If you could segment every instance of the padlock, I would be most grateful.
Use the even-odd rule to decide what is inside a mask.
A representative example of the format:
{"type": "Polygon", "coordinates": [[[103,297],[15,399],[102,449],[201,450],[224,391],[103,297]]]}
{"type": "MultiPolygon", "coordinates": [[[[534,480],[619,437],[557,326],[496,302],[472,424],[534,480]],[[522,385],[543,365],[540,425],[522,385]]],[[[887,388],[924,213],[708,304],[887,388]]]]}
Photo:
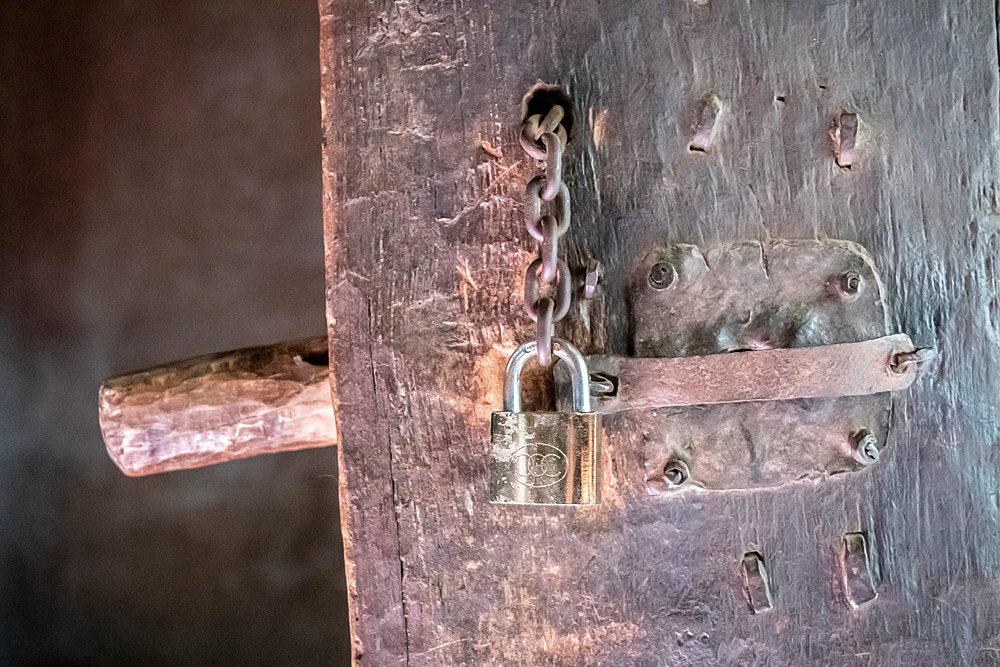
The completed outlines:
{"type": "Polygon", "coordinates": [[[591,411],[589,377],[586,362],[580,352],[565,340],[552,337],[553,353],[567,364],[572,378],[574,412],[521,412],[520,373],[527,360],[537,355],[537,343],[533,341],[521,345],[511,356],[507,365],[504,389],[504,412],[493,412],[490,476],[490,500],[494,503],[551,504],[565,505],[594,504],[600,503],[602,426],[601,415],[591,411]]]}

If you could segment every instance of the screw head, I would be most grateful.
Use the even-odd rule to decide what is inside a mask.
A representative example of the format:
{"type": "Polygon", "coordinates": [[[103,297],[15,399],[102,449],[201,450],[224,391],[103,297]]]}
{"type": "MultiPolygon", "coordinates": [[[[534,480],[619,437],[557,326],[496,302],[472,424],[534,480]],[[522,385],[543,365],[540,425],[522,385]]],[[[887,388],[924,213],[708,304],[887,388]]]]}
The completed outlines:
{"type": "Polygon", "coordinates": [[[669,488],[678,488],[688,481],[690,474],[688,466],[684,461],[678,460],[671,460],[664,466],[664,478],[669,488]]]}
{"type": "Polygon", "coordinates": [[[866,430],[862,430],[853,436],[854,450],[854,457],[861,463],[866,466],[871,465],[879,460],[880,452],[878,448],[878,440],[876,436],[866,430]]]}
{"type": "Polygon", "coordinates": [[[856,271],[849,271],[842,274],[839,284],[839,290],[842,295],[847,298],[852,298],[858,295],[862,287],[862,278],[856,271]]]}
{"type": "Polygon", "coordinates": [[[672,265],[668,262],[657,262],[651,269],[648,279],[650,286],[657,290],[663,290],[668,288],[674,283],[677,276],[676,271],[672,265]]]}

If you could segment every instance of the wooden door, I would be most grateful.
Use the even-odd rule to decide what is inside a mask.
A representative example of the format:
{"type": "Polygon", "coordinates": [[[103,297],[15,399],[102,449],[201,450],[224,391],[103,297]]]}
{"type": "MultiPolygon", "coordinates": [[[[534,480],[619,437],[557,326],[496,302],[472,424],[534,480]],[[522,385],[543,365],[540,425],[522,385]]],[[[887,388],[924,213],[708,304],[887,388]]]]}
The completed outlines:
{"type": "Polygon", "coordinates": [[[322,0],[324,176],[331,365],[340,439],[341,499],[356,663],[362,665],[1000,665],[1000,436],[996,387],[1000,370],[998,140],[998,67],[995,7],[985,1],[927,0],[900,3],[859,0],[598,2],[382,2],[322,0]],[[655,497],[647,493],[637,444],[609,427],[604,437],[604,501],[597,507],[498,506],[488,503],[489,415],[499,408],[504,363],[514,347],[534,335],[520,304],[524,270],[536,251],[523,226],[522,191],[536,168],[518,147],[522,95],[539,80],[561,86],[573,100],[575,124],[564,164],[574,210],[566,257],[576,272],[592,258],[605,267],[600,289],[584,318],[577,305],[556,331],[587,353],[630,354],[628,284],[636,265],[651,247],[682,242],[708,248],[744,240],[843,238],[867,248],[883,278],[889,325],[941,354],[931,372],[895,401],[889,440],[879,463],[860,473],[770,488],[655,497]],[[878,598],[855,608],[845,602],[838,560],[846,533],[866,534],[878,598]],[[752,614],[740,576],[743,554],[760,553],[768,565],[774,608],[752,614]],[[849,168],[838,165],[830,137],[844,113],[857,119],[856,145],[849,168]],[[705,121],[705,101],[717,106],[708,146],[690,145],[705,121]]]}

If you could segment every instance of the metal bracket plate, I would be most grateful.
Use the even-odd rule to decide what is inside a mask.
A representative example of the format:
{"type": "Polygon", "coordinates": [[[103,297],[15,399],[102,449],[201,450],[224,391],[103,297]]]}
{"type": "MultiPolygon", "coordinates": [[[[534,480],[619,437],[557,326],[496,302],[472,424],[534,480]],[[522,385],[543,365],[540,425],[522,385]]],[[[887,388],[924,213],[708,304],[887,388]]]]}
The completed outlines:
{"type": "Polygon", "coordinates": [[[777,241],[765,246],[758,242],[743,242],[702,252],[697,246],[681,244],[655,250],[648,254],[636,271],[633,281],[632,302],[634,357],[682,357],[744,350],[811,347],[864,341],[887,335],[888,328],[881,284],[867,253],[854,242],[829,241],[777,241]],[[672,271],[670,283],[654,278],[666,271],[672,271]]]}
{"type": "Polygon", "coordinates": [[[887,439],[892,405],[891,390],[904,388],[914,380],[915,368],[894,378],[885,361],[896,352],[913,350],[906,336],[889,336],[881,283],[866,251],[854,243],[839,241],[778,241],[768,244],[745,242],[704,251],[690,244],[658,248],[646,256],[635,273],[631,295],[634,358],[591,357],[591,369],[615,376],[615,395],[594,400],[599,412],[626,410],[643,435],[646,488],[652,494],[672,493],[683,488],[728,489],[771,487],[799,480],[858,470],[874,462],[887,439]]]}
{"type": "MultiPolygon", "coordinates": [[[[635,357],[681,357],[763,349],[808,348],[866,341],[886,336],[888,328],[881,284],[869,256],[859,245],[838,241],[782,241],[766,245],[752,241],[704,251],[689,244],[657,249],[647,255],[636,273],[632,297],[635,357]],[[654,279],[668,270],[669,284],[654,279]]],[[[861,396],[785,400],[652,410],[637,414],[645,440],[645,469],[647,488],[652,494],[667,493],[690,485],[713,490],[775,486],[800,479],[856,470],[872,460],[860,461],[854,445],[861,434],[873,436],[881,449],[887,439],[892,400],[890,392],[861,396]],[[688,481],[675,474],[678,465],[687,466],[688,481]]]]}
{"type": "MultiPolygon", "coordinates": [[[[817,347],[866,341],[884,337],[889,332],[881,285],[869,256],[859,245],[840,241],[780,241],[765,246],[757,242],[746,242],[702,251],[693,245],[677,245],[652,251],[636,271],[632,296],[635,357],[682,357],[750,350],[817,347]],[[672,281],[654,280],[666,270],[672,281]]],[[[860,460],[855,445],[860,436],[873,436],[879,449],[887,440],[892,401],[890,392],[870,395],[829,398],[812,398],[651,410],[637,413],[645,443],[645,470],[647,490],[652,494],[669,493],[689,485],[711,490],[775,486],[802,479],[857,470],[873,460],[860,460]],[[675,473],[679,464],[689,470],[687,482],[675,473]]]]}

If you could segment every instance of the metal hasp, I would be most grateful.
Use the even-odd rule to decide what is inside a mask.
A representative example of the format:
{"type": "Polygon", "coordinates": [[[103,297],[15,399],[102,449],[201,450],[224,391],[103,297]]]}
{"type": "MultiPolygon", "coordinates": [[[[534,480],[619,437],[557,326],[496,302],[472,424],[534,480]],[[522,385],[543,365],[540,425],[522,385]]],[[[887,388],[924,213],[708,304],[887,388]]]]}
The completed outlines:
{"type": "Polygon", "coordinates": [[[703,251],[692,245],[677,245],[651,251],[636,271],[631,291],[634,357],[588,357],[589,368],[600,380],[594,388],[597,412],[621,412],[640,431],[644,446],[646,486],[650,494],[673,493],[687,488],[726,489],[767,487],[861,469],[875,462],[888,439],[893,392],[911,385],[929,351],[917,351],[906,334],[888,335],[882,286],[867,253],[859,245],[841,241],[777,241],[767,244],[746,242],[703,251]]]}
{"type": "Polygon", "coordinates": [[[591,411],[587,366],[578,350],[562,339],[553,338],[553,352],[569,370],[572,377],[573,412],[521,412],[520,373],[525,363],[537,354],[537,341],[531,341],[518,348],[511,356],[507,367],[504,391],[504,411],[492,414],[490,476],[490,500],[494,503],[577,505],[600,503],[602,415],[591,411]]]}

